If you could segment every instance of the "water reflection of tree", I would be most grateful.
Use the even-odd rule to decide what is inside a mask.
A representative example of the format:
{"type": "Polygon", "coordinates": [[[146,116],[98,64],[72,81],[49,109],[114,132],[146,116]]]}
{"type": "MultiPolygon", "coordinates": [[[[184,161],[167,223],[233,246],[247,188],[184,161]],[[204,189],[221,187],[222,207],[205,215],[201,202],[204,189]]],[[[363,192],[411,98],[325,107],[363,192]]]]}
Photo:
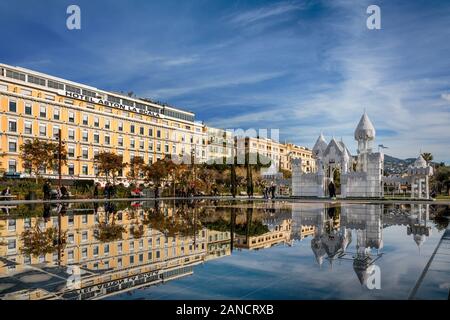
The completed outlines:
{"type": "Polygon", "coordinates": [[[196,232],[203,227],[201,222],[198,218],[198,214],[197,210],[202,211],[204,209],[199,209],[194,205],[184,202],[176,205],[172,208],[173,211],[171,215],[166,214],[160,209],[159,203],[155,203],[155,206],[145,212],[144,224],[146,224],[152,228],[158,230],[166,236],[172,237],[176,235],[183,236],[195,236],[196,232]]]}
{"type": "Polygon", "coordinates": [[[26,255],[31,255],[36,257],[47,254],[51,253],[58,252],[58,249],[64,249],[66,242],[66,231],[59,234],[57,227],[46,228],[44,231],[40,226],[42,219],[36,220],[35,226],[30,228],[23,231],[21,235],[22,245],[21,252],[26,255]]]}
{"type": "Polygon", "coordinates": [[[126,231],[125,227],[121,225],[116,224],[116,218],[117,212],[114,203],[110,202],[106,202],[104,206],[105,207],[104,216],[104,220],[99,222],[96,229],[94,234],[96,239],[102,242],[110,242],[120,240],[122,241],[123,235],[126,231]]]}
{"type": "Polygon", "coordinates": [[[243,223],[236,223],[236,216],[242,213],[242,209],[233,207],[231,209],[232,216],[230,220],[226,220],[222,217],[218,218],[214,221],[205,222],[204,225],[209,229],[223,232],[233,230],[234,234],[240,235],[248,237],[259,236],[268,232],[269,232],[269,228],[263,224],[261,220],[253,221],[253,208],[248,208],[246,211],[246,221],[243,223]]]}
{"type": "Polygon", "coordinates": [[[448,227],[450,215],[450,206],[446,205],[448,206],[436,205],[437,206],[432,205],[431,207],[430,205],[430,216],[432,216],[432,221],[436,224],[436,228],[439,230],[444,230],[448,227]]]}

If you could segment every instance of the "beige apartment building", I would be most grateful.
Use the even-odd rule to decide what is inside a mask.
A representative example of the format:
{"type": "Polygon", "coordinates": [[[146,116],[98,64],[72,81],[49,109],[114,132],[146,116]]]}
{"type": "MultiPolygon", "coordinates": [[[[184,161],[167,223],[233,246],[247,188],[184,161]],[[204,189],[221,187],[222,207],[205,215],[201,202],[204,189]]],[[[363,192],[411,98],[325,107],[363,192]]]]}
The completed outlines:
{"type": "Polygon", "coordinates": [[[315,161],[311,150],[305,147],[298,146],[291,143],[280,143],[268,138],[246,137],[239,137],[237,140],[237,150],[238,154],[248,153],[247,152],[264,156],[271,160],[276,168],[291,171],[292,169],[290,163],[292,159],[298,158],[302,158],[303,168],[304,172],[313,172],[315,168],[315,161]]]}
{"type": "MultiPolygon", "coordinates": [[[[24,177],[30,176],[23,168],[19,155],[20,147],[25,141],[37,138],[42,140],[55,141],[60,129],[68,152],[68,164],[62,168],[63,178],[92,179],[99,173],[93,160],[95,155],[102,151],[113,152],[123,156],[123,161],[127,163],[135,156],[141,156],[146,163],[151,163],[168,155],[195,155],[195,161],[201,163],[208,159],[207,136],[203,123],[195,121],[194,113],[132,96],[101,90],[93,87],[22,68],[0,64],[0,145],[3,156],[1,165],[7,173],[24,177]]],[[[56,171],[43,168],[42,175],[52,178],[56,176],[56,171]]],[[[128,168],[119,174],[125,179],[128,168]]]]}

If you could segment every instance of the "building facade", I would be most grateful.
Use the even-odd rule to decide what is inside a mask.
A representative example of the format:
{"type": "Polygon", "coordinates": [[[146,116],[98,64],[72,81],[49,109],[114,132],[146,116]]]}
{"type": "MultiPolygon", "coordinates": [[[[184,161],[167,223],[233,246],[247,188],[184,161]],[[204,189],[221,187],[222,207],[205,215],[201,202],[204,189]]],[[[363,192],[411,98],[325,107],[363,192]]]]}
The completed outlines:
{"type": "MultiPolygon", "coordinates": [[[[195,121],[194,113],[130,96],[105,91],[92,87],[21,68],[0,64],[0,145],[3,153],[2,166],[6,172],[27,176],[19,156],[20,146],[25,140],[37,138],[49,141],[55,141],[59,128],[68,153],[68,164],[62,168],[63,177],[68,178],[91,179],[96,177],[97,170],[93,160],[96,154],[102,151],[113,152],[123,156],[123,161],[127,163],[135,156],[141,156],[146,163],[151,163],[168,155],[195,155],[195,162],[205,162],[207,158],[207,139],[203,124],[195,121]]],[[[43,170],[43,175],[51,177],[56,175],[57,170],[43,170]]],[[[126,177],[127,169],[120,176],[126,177]]]]}

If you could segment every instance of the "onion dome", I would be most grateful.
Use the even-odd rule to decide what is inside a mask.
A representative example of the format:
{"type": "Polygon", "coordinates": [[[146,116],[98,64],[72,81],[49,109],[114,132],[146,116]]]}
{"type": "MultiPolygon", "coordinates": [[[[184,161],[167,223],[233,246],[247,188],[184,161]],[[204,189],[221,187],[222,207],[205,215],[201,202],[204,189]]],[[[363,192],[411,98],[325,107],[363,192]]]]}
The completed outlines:
{"type": "Polygon", "coordinates": [[[357,127],[355,131],[354,136],[357,141],[362,140],[372,140],[375,138],[376,132],[374,127],[371,121],[367,115],[368,114],[364,113],[361,118],[357,127]]]}
{"type": "Polygon", "coordinates": [[[420,168],[424,168],[427,167],[427,163],[423,157],[422,155],[418,155],[420,156],[415,160],[414,165],[414,167],[420,168]]]}

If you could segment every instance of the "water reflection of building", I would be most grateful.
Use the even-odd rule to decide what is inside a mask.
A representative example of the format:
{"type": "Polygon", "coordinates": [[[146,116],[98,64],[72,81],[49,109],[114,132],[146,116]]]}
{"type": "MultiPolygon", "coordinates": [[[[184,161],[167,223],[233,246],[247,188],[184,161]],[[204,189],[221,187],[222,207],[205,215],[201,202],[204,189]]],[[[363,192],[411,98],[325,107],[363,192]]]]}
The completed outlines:
{"type": "Polygon", "coordinates": [[[314,236],[311,242],[311,248],[320,267],[326,258],[332,264],[333,260],[338,259],[352,261],[353,268],[361,284],[365,284],[370,273],[370,266],[382,257],[383,239],[383,228],[396,225],[405,225],[407,235],[411,235],[419,248],[425,242],[431,231],[429,224],[429,204],[413,204],[409,207],[386,207],[382,204],[349,204],[338,206],[331,204],[298,204],[294,203],[292,211],[292,226],[294,239],[300,240],[304,238],[302,232],[304,227],[314,228],[314,236]],[[355,252],[349,252],[348,246],[354,240],[355,252]]]}
{"type": "MultiPolygon", "coordinates": [[[[26,255],[20,250],[23,246],[22,233],[37,226],[43,231],[52,228],[59,230],[58,215],[47,219],[37,217],[0,220],[0,237],[5,239],[5,245],[0,245],[0,284],[0,298],[44,298],[56,295],[71,299],[95,299],[192,274],[194,266],[206,260],[230,254],[230,232],[210,231],[202,227],[172,234],[147,224],[144,209],[139,208],[120,210],[110,215],[104,207],[99,207],[96,214],[91,209],[81,215],[70,212],[60,218],[61,229],[65,235],[66,243],[59,256],[57,251],[36,256],[26,255]],[[67,266],[77,266],[81,268],[79,289],[71,289],[66,286],[66,279],[70,276],[66,272],[67,266]],[[107,228],[112,225],[123,227],[125,231],[120,238],[103,241],[101,228],[107,228]]],[[[161,208],[162,216],[171,217],[174,213],[174,208],[161,208]]],[[[156,224],[160,220],[150,221],[156,224]]]]}
{"type": "MultiPolygon", "coordinates": [[[[256,250],[268,248],[280,244],[291,244],[291,212],[277,210],[271,213],[267,210],[267,215],[261,222],[262,225],[266,227],[268,231],[261,234],[250,234],[248,231],[245,235],[239,234],[235,234],[235,247],[243,249],[256,250]]],[[[247,219],[246,224],[247,230],[251,229],[251,224],[253,223],[251,214],[247,213],[247,219]]]]}

